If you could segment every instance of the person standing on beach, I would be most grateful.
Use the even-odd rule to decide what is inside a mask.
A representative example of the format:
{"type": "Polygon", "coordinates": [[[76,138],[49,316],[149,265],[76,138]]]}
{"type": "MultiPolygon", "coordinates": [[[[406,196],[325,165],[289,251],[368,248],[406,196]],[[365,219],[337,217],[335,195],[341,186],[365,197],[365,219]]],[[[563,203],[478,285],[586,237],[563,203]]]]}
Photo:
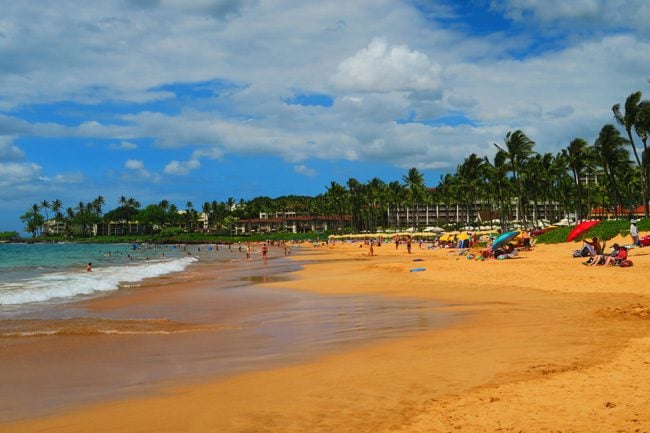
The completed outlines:
{"type": "Polygon", "coordinates": [[[247,242],[246,247],[246,259],[249,260],[251,259],[251,249],[250,242],[247,242]]]}
{"type": "Polygon", "coordinates": [[[264,243],[261,249],[262,253],[262,258],[263,262],[266,262],[267,256],[268,248],[266,243],[264,243]]]}
{"type": "Polygon", "coordinates": [[[632,238],[633,243],[636,247],[640,245],[639,240],[637,224],[637,221],[634,219],[631,220],[630,231],[630,235],[632,238]]]}
{"type": "Polygon", "coordinates": [[[412,252],[412,240],[411,236],[407,236],[406,242],[407,252],[409,254],[413,253],[412,252]]]}

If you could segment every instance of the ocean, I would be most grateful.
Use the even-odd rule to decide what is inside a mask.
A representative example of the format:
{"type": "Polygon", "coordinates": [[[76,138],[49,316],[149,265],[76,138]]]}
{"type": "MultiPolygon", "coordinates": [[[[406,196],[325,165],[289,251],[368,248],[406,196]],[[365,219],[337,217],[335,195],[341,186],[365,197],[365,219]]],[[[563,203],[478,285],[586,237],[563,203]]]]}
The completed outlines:
{"type": "Polygon", "coordinates": [[[16,244],[6,243],[0,245],[0,313],[12,310],[8,307],[35,303],[68,301],[81,296],[89,296],[114,291],[122,287],[139,283],[145,279],[181,271],[199,258],[189,254],[181,247],[173,246],[130,244],[90,244],[62,243],[16,244]],[[86,267],[89,262],[93,263],[92,272],[86,272],[86,267]]]}

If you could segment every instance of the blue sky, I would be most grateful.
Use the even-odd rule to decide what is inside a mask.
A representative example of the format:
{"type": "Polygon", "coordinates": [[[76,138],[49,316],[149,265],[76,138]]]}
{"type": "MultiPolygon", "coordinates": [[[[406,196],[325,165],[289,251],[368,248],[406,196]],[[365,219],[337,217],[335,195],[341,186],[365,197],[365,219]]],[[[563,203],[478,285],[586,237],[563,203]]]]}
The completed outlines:
{"type": "Polygon", "coordinates": [[[346,182],[351,176],[363,182],[377,176],[387,182],[400,179],[410,167],[419,167],[431,187],[472,152],[489,157],[508,131],[522,128],[536,143],[539,152],[557,152],[577,136],[592,142],[602,125],[612,121],[611,106],[638,89],[648,95],[650,71],[650,4],[644,0],[448,0],[370,0],[314,2],[247,0],[109,0],[102,2],[57,1],[55,9],[50,1],[14,2],[0,0],[0,175],[0,230],[23,230],[18,217],[37,201],[61,199],[66,207],[103,195],[111,209],[122,194],[146,204],[166,199],[182,207],[189,199],[197,206],[206,201],[300,194],[322,194],[331,181],[346,182]]]}

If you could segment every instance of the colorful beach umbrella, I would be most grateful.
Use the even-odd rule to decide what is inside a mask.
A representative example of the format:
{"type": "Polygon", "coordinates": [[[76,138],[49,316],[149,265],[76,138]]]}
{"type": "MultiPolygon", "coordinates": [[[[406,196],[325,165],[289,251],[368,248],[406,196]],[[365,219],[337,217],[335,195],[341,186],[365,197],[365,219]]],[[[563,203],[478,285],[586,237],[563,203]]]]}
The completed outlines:
{"type": "Polygon", "coordinates": [[[579,238],[580,236],[584,234],[599,223],[599,220],[592,220],[588,221],[584,221],[576,225],[571,231],[567,237],[566,242],[569,242],[579,238]]]}
{"type": "Polygon", "coordinates": [[[510,231],[512,232],[507,232],[500,235],[493,241],[492,248],[493,251],[513,238],[517,236],[520,232],[521,231],[510,231]]]}

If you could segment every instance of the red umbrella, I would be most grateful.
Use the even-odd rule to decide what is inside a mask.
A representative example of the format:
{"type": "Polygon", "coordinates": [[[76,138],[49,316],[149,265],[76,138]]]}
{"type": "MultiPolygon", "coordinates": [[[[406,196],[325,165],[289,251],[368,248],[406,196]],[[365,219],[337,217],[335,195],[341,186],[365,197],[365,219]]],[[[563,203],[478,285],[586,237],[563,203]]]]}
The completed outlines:
{"type": "Polygon", "coordinates": [[[600,220],[592,220],[590,221],[584,221],[576,225],[571,231],[567,237],[566,241],[569,242],[574,240],[578,238],[585,233],[598,224],[599,224],[600,220]]]}

